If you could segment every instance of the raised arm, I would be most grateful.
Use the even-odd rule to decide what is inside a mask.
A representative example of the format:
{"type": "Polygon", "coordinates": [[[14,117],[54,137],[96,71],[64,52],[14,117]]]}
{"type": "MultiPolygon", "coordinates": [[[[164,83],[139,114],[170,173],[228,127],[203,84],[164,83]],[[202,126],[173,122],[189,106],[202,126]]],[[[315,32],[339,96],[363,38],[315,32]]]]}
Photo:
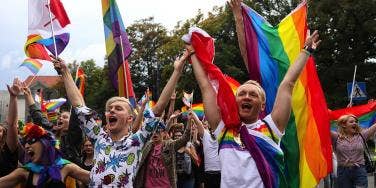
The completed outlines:
{"type": "Polygon", "coordinates": [[[64,170],[66,169],[67,171],[67,175],[82,182],[87,185],[89,184],[89,171],[85,170],[81,168],[77,165],[73,163],[69,163],[71,164],[67,164],[64,168],[64,170]]]}
{"type": "Polygon", "coordinates": [[[174,109],[176,98],[176,93],[175,88],[172,95],[173,96],[171,96],[169,105],[168,112],[166,117],[169,118],[170,118],[174,111],[174,109]]]}
{"type": "Polygon", "coordinates": [[[141,128],[143,119],[143,115],[146,105],[149,101],[149,98],[146,92],[145,94],[145,98],[142,102],[141,106],[136,117],[135,121],[133,123],[132,129],[132,133],[135,133],[141,128]]]}
{"type": "Polygon", "coordinates": [[[41,110],[36,104],[32,96],[30,89],[26,86],[24,87],[22,87],[22,91],[24,92],[26,103],[29,108],[29,112],[33,123],[41,126],[45,129],[47,130],[51,130],[53,125],[52,124],[52,123],[48,121],[48,120],[42,112],[41,110]]]}
{"type": "Polygon", "coordinates": [[[9,126],[6,137],[6,143],[10,151],[15,152],[18,146],[18,142],[17,137],[18,139],[17,122],[17,117],[18,113],[17,104],[17,97],[21,90],[21,81],[17,78],[13,80],[13,85],[11,86],[7,85],[8,90],[10,97],[9,106],[9,110],[7,120],[9,126]]]}
{"type": "Polygon", "coordinates": [[[161,115],[163,110],[165,109],[171,96],[180,77],[181,76],[185,61],[189,55],[187,51],[185,51],[181,57],[176,59],[174,63],[174,70],[169,80],[165,86],[156,104],[152,109],[153,112],[157,117],[161,115]]]}
{"type": "MultiPolygon", "coordinates": [[[[279,130],[283,132],[284,131],[290,116],[291,108],[291,103],[292,91],[298,78],[304,67],[311,53],[305,49],[303,49],[293,64],[289,68],[282,81],[278,89],[274,106],[271,114],[272,118],[275,122],[279,130]]],[[[319,38],[318,31],[315,31],[312,35],[308,37],[304,45],[307,46],[310,51],[316,49],[320,42],[319,38]]]]}
{"type": "MultiPolygon", "coordinates": [[[[203,100],[204,106],[204,112],[209,124],[213,130],[215,130],[219,123],[221,119],[220,111],[218,106],[217,103],[217,95],[209,81],[209,79],[206,74],[205,71],[202,66],[195,54],[193,53],[191,56],[191,60],[194,73],[196,79],[200,88],[203,100]]],[[[191,45],[186,45],[187,49],[192,52],[194,51],[191,45]]]]}
{"type": "Polygon", "coordinates": [[[242,0],[230,0],[228,3],[232,10],[234,16],[236,28],[237,35],[239,48],[240,48],[241,55],[243,59],[245,65],[248,71],[249,71],[248,64],[247,52],[246,47],[245,35],[244,28],[244,24],[242,15],[242,11],[241,6],[242,0]]]}
{"type": "Polygon", "coordinates": [[[376,121],[372,126],[365,130],[366,139],[369,139],[373,138],[374,134],[375,136],[376,128],[376,121]]]}
{"type": "Polygon", "coordinates": [[[68,98],[73,107],[81,106],[85,105],[85,103],[82,96],[75,83],[71,75],[69,70],[63,60],[59,58],[53,58],[53,61],[54,67],[56,70],[62,77],[68,98]]]}
{"type": "Polygon", "coordinates": [[[202,137],[204,133],[205,130],[203,124],[199,119],[195,113],[191,110],[190,109],[189,116],[189,122],[192,119],[194,122],[197,128],[199,136],[202,137]]]}

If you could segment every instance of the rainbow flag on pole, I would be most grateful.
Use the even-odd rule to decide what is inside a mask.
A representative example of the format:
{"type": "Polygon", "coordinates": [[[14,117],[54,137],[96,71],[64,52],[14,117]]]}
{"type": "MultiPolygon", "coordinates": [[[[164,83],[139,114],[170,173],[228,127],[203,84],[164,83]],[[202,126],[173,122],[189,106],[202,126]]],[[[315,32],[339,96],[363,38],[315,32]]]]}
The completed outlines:
{"type": "MultiPolygon", "coordinates": [[[[203,103],[199,103],[197,104],[192,104],[192,108],[193,112],[195,112],[198,117],[198,118],[202,120],[204,116],[204,108],[203,103]]],[[[187,118],[188,116],[188,110],[187,106],[183,106],[181,109],[182,114],[184,118],[187,118]]]]}
{"type": "Polygon", "coordinates": [[[48,112],[53,112],[55,111],[60,107],[66,102],[66,99],[64,98],[60,98],[58,99],[54,99],[47,101],[45,101],[45,105],[44,103],[45,108],[47,111],[48,112]]]}
{"type": "Polygon", "coordinates": [[[42,67],[43,65],[42,63],[35,59],[28,58],[23,61],[23,62],[19,67],[23,66],[24,67],[28,68],[34,75],[36,75],[42,67]]]}
{"type": "Polygon", "coordinates": [[[106,54],[108,59],[109,75],[113,85],[117,90],[118,88],[119,95],[128,98],[133,106],[134,107],[136,106],[135,95],[133,89],[129,66],[127,59],[130,55],[132,51],[132,48],[130,43],[123,23],[122,18],[115,0],[102,0],[102,10],[103,16],[104,28],[106,47],[106,54]]]}
{"type": "MultiPolygon", "coordinates": [[[[332,171],[332,153],[329,126],[329,117],[327,111],[327,106],[316,71],[312,56],[308,61],[294,88],[292,98],[292,111],[289,123],[282,139],[282,149],[284,150],[285,164],[285,174],[289,187],[315,187],[321,179],[332,171]]],[[[271,25],[261,16],[257,12],[242,3],[242,11],[244,24],[247,52],[250,79],[257,80],[264,87],[266,94],[266,114],[270,113],[273,107],[278,87],[288,68],[294,62],[304,45],[307,31],[307,2],[303,1],[299,6],[288,15],[276,26],[271,25]]]]}

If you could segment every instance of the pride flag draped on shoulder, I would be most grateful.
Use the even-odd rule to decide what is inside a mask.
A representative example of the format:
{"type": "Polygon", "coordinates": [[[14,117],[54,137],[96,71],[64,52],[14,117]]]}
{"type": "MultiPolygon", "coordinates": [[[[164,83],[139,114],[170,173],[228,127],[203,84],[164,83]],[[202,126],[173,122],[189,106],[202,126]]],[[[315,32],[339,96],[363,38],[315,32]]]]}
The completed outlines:
{"type": "Polygon", "coordinates": [[[109,75],[113,85],[119,92],[119,96],[123,96],[128,98],[133,106],[134,107],[136,106],[135,95],[133,89],[129,66],[127,59],[132,52],[132,48],[127,35],[117,4],[115,0],[102,0],[102,10],[103,16],[104,28],[106,47],[106,54],[108,59],[109,75]]]}
{"type": "MultiPolygon", "coordinates": [[[[325,98],[316,72],[314,60],[310,57],[295,86],[292,96],[292,111],[289,123],[282,141],[282,148],[284,152],[286,167],[286,177],[290,187],[315,187],[320,180],[332,171],[332,153],[329,128],[329,118],[325,98]]],[[[304,0],[299,6],[288,15],[276,26],[271,25],[261,16],[255,11],[242,3],[242,10],[246,42],[247,55],[250,79],[257,80],[265,90],[267,99],[266,104],[266,114],[269,114],[272,110],[278,87],[284,76],[289,66],[294,62],[304,45],[307,32],[307,4],[304,0]]]]}
{"type": "Polygon", "coordinates": [[[24,47],[25,53],[28,57],[33,58],[47,60],[51,60],[48,54],[47,50],[54,55],[56,54],[58,55],[64,50],[67,45],[69,41],[69,34],[64,27],[71,23],[60,0],[31,0],[33,1],[28,1],[29,5],[28,10],[29,19],[28,20],[28,35],[26,43],[24,47]],[[55,50],[53,36],[54,34],[56,46],[56,53],[55,50]]]}

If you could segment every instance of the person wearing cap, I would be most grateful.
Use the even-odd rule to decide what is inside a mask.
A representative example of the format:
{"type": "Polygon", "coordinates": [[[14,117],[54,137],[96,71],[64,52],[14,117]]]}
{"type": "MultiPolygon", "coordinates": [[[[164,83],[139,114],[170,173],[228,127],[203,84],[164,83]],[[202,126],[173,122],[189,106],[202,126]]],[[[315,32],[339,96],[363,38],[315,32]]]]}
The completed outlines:
{"type": "Polygon", "coordinates": [[[163,135],[167,134],[165,125],[161,123],[155,130],[152,135],[151,141],[146,144],[144,148],[142,153],[142,157],[140,161],[139,169],[135,177],[134,186],[136,188],[142,188],[140,187],[149,188],[155,187],[164,188],[177,188],[176,158],[176,151],[182,147],[185,147],[190,138],[191,133],[190,130],[190,124],[186,127],[184,135],[180,138],[176,140],[166,139],[168,140],[163,140],[163,135]]]}
{"type": "Polygon", "coordinates": [[[85,105],[81,99],[81,95],[74,82],[69,70],[63,61],[58,58],[53,58],[54,66],[58,73],[62,75],[63,80],[68,98],[73,106],[74,113],[78,115],[79,123],[83,131],[87,136],[95,141],[94,157],[95,159],[94,165],[90,173],[90,187],[99,187],[103,186],[112,187],[132,187],[134,176],[138,167],[140,158],[141,151],[144,145],[150,138],[153,128],[157,124],[158,120],[155,116],[161,115],[165,108],[172,94],[176,84],[182,73],[185,61],[189,55],[186,51],[183,55],[175,60],[174,65],[174,70],[169,80],[163,90],[155,106],[151,109],[145,111],[144,116],[145,120],[140,128],[136,133],[132,134],[129,128],[133,122],[133,112],[132,107],[127,98],[121,97],[113,97],[108,100],[105,107],[108,133],[106,132],[98,125],[94,119],[96,113],[85,105]]]}
{"type": "Polygon", "coordinates": [[[27,123],[24,127],[22,131],[24,135],[23,142],[25,142],[26,164],[20,168],[18,168],[8,175],[4,177],[0,178],[0,183],[1,187],[16,187],[16,185],[21,184],[21,187],[53,187],[57,188],[61,187],[65,187],[66,178],[69,176],[86,184],[89,184],[89,172],[81,168],[75,164],[61,157],[61,153],[58,148],[58,143],[51,133],[39,126],[32,123],[27,123]]]}

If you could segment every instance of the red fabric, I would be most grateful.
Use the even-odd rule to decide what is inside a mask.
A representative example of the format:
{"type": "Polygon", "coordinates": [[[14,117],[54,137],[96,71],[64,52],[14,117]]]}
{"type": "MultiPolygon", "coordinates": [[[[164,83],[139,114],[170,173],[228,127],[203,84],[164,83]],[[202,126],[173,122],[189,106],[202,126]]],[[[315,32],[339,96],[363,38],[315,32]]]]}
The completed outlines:
{"type": "Polygon", "coordinates": [[[360,105],[346,108],[335,110],[333,111],[329,110],[330,119],[333,120],[337,120],[340,116],[348,114],[352,114],[358,117],[359,117],[372,111],[375,111],[376,109],[376,101],[372,101],[374,102],[369,102],[368,104],[360,105]]]}
{"type": "Polygon", "coordinates": [[[227,128],[238,128],[240,125],[240,121],[238,113],[238,110],[235,97],[230,86],[225,79],[224,75],[221,71],[217,66],[213,64],[214,56],[215,52],[214,51],[214,39],[210,37],[206,37],[201,34],[197,32],[193,32],[191,38],[191,43],[194,49],[195,49],[195,53],[201,64],[208,75],[211,81],[217,81],[219,86],[217,96],[217,103],[220,109],[222,119],[227,128]]]}
{"type": "Polygon", "coordinates": [[[61,27],[65,27],[66,25],[70,24],[70,21],[65,10],[63,4],[59,1],[61,0],[50,0],[51,11],[55,16],[55,17],[58,21],[61,26],[61,27]]]}
{"type": "Polygon", "coordinates": [[[33,43],[29,45],[28,45],[26,50],[28,51],[28,57],[35,59],[40,59],[44,60],[51,61],[51,59],[43,45],[37,43],[33,43]]]}

